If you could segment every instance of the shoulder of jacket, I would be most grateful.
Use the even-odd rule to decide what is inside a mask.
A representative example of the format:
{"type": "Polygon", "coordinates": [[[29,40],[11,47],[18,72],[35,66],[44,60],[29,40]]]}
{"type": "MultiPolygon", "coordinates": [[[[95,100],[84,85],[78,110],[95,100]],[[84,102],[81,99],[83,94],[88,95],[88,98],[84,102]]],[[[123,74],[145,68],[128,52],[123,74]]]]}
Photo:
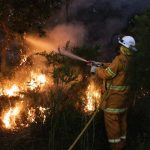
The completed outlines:
{"type": "Polygon", "coordinates": [[[117,55],[114,59],[116,61],[118,61],[122,59],[123,57],[121,55],[117,55]]]}
{"type": "Polygon", "coordinates": [[[128,56],[121,54],[117,56],[119,57],[118,58],[120,61],[125,60],[126,60],[128,56]]]}

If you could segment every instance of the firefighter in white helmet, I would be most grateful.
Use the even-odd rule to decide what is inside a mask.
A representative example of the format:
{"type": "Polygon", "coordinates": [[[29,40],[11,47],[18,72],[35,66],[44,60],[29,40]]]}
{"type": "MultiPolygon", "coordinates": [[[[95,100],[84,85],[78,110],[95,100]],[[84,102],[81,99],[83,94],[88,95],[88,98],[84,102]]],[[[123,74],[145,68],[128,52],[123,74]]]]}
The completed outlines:
{"type": "Polygon", "coordinates": [[[104,118],[107,135],[111,150],[123,150],[125,146],[126,134],[127,123],[126,122],[126,118],[128,106],[129,92],[129,86],[127,83],[128,76],[127,71],[129,67],[133,54],[133,53],[138,50],[135,48],[135,41],[133,37],[131,36],[124,36],[123,38],[119,38],[118,41],[121,44],[120,49],[120,54],[114,58],[114,60],[108,66],[107,64],[105,68],[92,66],[91,68],[91,72],[95,72],[98,77],[106,81],[106,89],[107,95],[103,102],[104,118]]]}

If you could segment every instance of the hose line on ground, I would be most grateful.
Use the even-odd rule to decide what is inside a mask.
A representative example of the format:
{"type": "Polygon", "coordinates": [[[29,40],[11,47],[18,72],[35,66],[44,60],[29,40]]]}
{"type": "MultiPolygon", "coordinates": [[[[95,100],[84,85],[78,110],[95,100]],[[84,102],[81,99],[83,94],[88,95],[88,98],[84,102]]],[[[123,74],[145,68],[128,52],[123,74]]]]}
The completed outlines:
{"type": "Polygon", "coordinates": [[[77,137],[75,141],[73,143],[68,149],[68,150],[72,150],[73,148],[81,137],[91,123],[95,117],[98,111],[98,107],[92,116],[83,129],[77,137]]]}

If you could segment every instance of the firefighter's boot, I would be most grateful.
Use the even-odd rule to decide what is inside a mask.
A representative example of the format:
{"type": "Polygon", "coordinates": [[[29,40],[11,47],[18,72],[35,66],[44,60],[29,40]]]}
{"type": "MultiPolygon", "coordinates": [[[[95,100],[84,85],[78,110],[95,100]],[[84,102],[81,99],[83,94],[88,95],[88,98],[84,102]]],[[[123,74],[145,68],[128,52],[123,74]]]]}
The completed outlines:
{"type": "Polygon", "coordinates": [[[120,143],[111,144],[110,146],[110,150],[124,150],[125,146],[124,143],[120,142],[120,143]]]}

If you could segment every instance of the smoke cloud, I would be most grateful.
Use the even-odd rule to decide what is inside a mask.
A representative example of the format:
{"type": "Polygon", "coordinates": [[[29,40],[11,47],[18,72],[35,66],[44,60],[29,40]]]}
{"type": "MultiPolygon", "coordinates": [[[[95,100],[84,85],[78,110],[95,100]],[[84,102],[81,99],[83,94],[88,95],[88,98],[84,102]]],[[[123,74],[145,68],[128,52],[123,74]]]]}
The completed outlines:
{"type": "Polygon", "coordinates": [[[150,0],[129,0],[131,1],[125,0],[73,0],[73,1],[70,6],[70,15],[71,21],[77,21],[81,22],[87,27],[89,35],[89,40],[95,42],[95,41],[99,41],[101,45],[106,45],[110,44],[111,41],[113,36],[117,34],[121,34],[125,28],[129,25],[129,21],[131,17],[137,14],[143,13],[145,11],[150,8],[150,0]]]}
{"type": "Polygon", "coordinates": [[[47,23],[46,28],[50,27],[50,29],[46,29],[46,32],[46,38],[40,38],[36,36],[30,35],[26,38],[28,42],[30,39],[30,44],[34,45],[32,49],[31,53],[36,52],[42,51],[44,50],[48,52],[52,50],[58,49],[58,47],[64,47],[67,41],[70,41],[71,46],[80,46],[84,44],[88,44],[92,45],[95,43],[100,44],[102,47],[107,48],[113,46],[112,40],[116,35],[125,34],[126,28],[130,23],[130,20],[134,15],[142,13],[150,8],[150,0],[132,0],[130,1],[124,0],[72,0],[68,6],[69,19],[69,23],[67,22],[65,17],[66,11],[66,7],[63,7],[61,12],[50,19],[47,23]],[[52,28],[50,26],[54,26],[55,21],[56,26],[52,28]]]}
{"type": "Polygon", "coordinates": [[[46,29],[46,36],[44,37],[40,37],[36,35],[27,35],[25,38],[25,39],[30,46],[30,51],[28,51],[28,53],[29,55],[34,53],[46,51],[46,52],[50,52],[53,51],[58,52],[58,48],[62,48],[65,47],[66,44],[69,40],[70,47],[73,47],[80,46],[84,43],[86,32],[85,27],[81,25],[75,24],[61,24],[63,25],[59,25],[50,30],[51,29],[46,29]]]}

